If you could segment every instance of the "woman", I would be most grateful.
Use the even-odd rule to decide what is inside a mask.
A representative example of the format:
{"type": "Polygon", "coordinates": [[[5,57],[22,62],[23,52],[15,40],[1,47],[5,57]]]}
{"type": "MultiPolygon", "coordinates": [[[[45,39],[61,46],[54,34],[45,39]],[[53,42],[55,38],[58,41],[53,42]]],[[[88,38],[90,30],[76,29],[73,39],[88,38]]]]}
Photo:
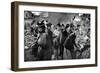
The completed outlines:
{"type": "Polygon", "coordinates": [[[42,22],[41,26],[40,24],[38,30],[39,31],[38,42],[39,47],[38,48],[38,57],[37,55],[38,59],[39,60],[51,60],[52,52],[53,54],[52,48],[53,50],[53,45],[52,40],[48,33],[45,32],[45,26],[42,22]]]}

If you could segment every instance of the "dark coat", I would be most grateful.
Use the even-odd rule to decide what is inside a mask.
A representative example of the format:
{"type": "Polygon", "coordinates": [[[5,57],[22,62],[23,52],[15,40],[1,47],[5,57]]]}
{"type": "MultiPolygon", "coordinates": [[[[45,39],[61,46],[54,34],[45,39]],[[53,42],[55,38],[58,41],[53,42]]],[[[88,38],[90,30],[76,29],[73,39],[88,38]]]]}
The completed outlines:
{"type": "Polygon", "coordinates": [[[41,48],[41,50],[39,52],[38,56],[39,60],[50,60],[53,52],[52,51],[53,46],[52,41],[49,35],[47,34],[49,33],[42,33],[40,36],[39,41],[38,39],[38,44],[41,48]]]}
{"type": "Polygon", "coordinates": [[[63,45],[64,45],[65,48],[71,50],[69,51],[74,51],[74,46],[76,46],[76,45],[75,41],[76,37],[75,33],[71,33],[66,39],[63,45]]]}
{"type": "Polygon", "coordinates": [[[66,31],[61,31],[60,35],[59,36],[60,41],[59,39],[60,45],[63,45],[65,41],[65,40],[68,36],[68,32],[66,31]]]}

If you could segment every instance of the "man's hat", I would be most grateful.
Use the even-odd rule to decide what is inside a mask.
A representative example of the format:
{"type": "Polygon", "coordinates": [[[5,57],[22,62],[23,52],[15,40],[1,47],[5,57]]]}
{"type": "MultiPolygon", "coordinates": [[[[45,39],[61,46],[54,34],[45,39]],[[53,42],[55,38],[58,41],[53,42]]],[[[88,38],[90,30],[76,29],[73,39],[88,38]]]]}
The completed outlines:
{"type": "Polygon", "coordinates": [[[70,27],[73,28],[74,26],[74,24],[72,23],[70,23],[70,27]]]}
{"type": "Polygon", "coordinates": [[[57,26],[61,27],[60,23],[58,23],[57,26]]]}
{"type": "Polygon", "coordinates": [[[66,24],[65,28],[67,29],[69,26],[69,24],[66,24]]]}
{"type": "Polygon", "coordinates": [[[45,25],[50,26],[53,24],[49,23],[45,25]]]}
{"type": "Polygon", "coordinates": [[[65,26],[63,23],[61,26],[65,26]]]}

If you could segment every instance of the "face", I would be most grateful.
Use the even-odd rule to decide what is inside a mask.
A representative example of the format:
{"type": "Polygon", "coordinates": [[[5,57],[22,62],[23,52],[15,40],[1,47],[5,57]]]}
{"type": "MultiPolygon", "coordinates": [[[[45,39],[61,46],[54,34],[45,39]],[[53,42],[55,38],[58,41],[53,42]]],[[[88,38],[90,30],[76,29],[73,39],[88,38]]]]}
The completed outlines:
{"type": "Polygon", "coordinates": [[[65,28],[65,26],[62,26],[63,31],[65,28]]]}
{"type": "Polygon", "coordinates": [[[41,32],[42,30],[42,28],[38,28],[38,31],[41,32]]]}
{"type": "Polygon", "coordinates": [[[50,25],[49,27],[48,25],[47,29],[51,29],[50,25]]]}

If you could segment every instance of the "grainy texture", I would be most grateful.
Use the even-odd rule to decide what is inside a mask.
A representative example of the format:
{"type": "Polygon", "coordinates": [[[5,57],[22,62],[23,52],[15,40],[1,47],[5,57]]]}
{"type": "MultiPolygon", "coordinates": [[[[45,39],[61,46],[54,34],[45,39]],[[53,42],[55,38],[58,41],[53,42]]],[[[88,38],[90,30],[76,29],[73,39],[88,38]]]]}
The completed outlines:
{"type": "MultiPolygon", "coordinates": [[[[44,21],[44,23],[45,25],[49,23],[53,24],[52,25],[50,28],[51,31],[56,37],[52,39],[54,39],[58,38],[59,35],[60,37],[62,32],[60,31],[64,28],[61,27],[66,27],[68,23],[70,27],[72,23],[73,25],[74,31],[76,35],[75,41],[76,45],[80,46],[77,49],[75,46],[74,50],[80,50],[80,52],[77,52],[73,54],[77,56],[73,59],[83,59],[90,58],[90,30],[91,32],[90,26],[91,16],[90,14],[74,13],[62,13],[58,12],[60,13],[52,12],[40,12],[28,11],[24,11],[24,29],[25,27],[24,32],[24,43],[25,41],[24,47],[25,45],[24,50],[25,48],[24,52],[25,50],[24,57],[25,61],[36,61],[36,58],[38,58],[33,55],[35,50],[33,52],[32,49],[34,48],[30,47],[35,44],[35,41],[37,37],[34,36],[34,34],[36,27],[38,30],[37,26],[38,24],[36,23],[44,21]],[[53,32],[58,30],[57,28],[56,30],[58,22],[61,26],[58,28],[60,28],[58,32],[59,34],[56,36],[57,32],[53,32]],[[35,15],[38,14],[37,16],[35,15]],[[55,25],[55,29],[54,27],[55,25]],[[81,51],[82,49],[82,53],[81,51]]],[[[71,51],[66,48],[63,47],[62,49],[64,48],[63,57],[64,61],[66,59],[72,59],[71,52],[71,51]]],[[[61,50],[60,49],[58,44],[58,54],[59,54],[61,50]]],[[[56,56],[54,56],[56,53],[55,51],[54,54],[52,54],[54,58],[56,59],[56,56]]],[[[61,59],[61,56],[58,56],[58,60],[61,59]]],[[[67,30],[69,29],[64,29],[67,31],[69,32],[67,33],[69,33],[71,32],[67,30]]],[[[40,33],[36,33],[37,36],[40,33]]],[[[62,42],[65,42],[65,39],[63,38],[64,40],[62,42]]],[[[64,37],[67,39],[67,36],[64,37]]],[[[47,28],[44,30],[48,30],[47,28]]],[[[69,37],[71,35],[68,35],[68,36],[69,37]]],[[[74,43],[69,43],[72,44],[74,43]]],[[[54,60],[54,59],[50,59],[53,60],[54,60]]],[[[62,44],[64,43],[60,43],[62,44]]],[[[52,46],[54,46],[53,44],[52,46]]],[[[38,49],[37,47],[36,49],[38,49]]],[[[47,56],[46,54],[45,56],[47,56]]]]}

